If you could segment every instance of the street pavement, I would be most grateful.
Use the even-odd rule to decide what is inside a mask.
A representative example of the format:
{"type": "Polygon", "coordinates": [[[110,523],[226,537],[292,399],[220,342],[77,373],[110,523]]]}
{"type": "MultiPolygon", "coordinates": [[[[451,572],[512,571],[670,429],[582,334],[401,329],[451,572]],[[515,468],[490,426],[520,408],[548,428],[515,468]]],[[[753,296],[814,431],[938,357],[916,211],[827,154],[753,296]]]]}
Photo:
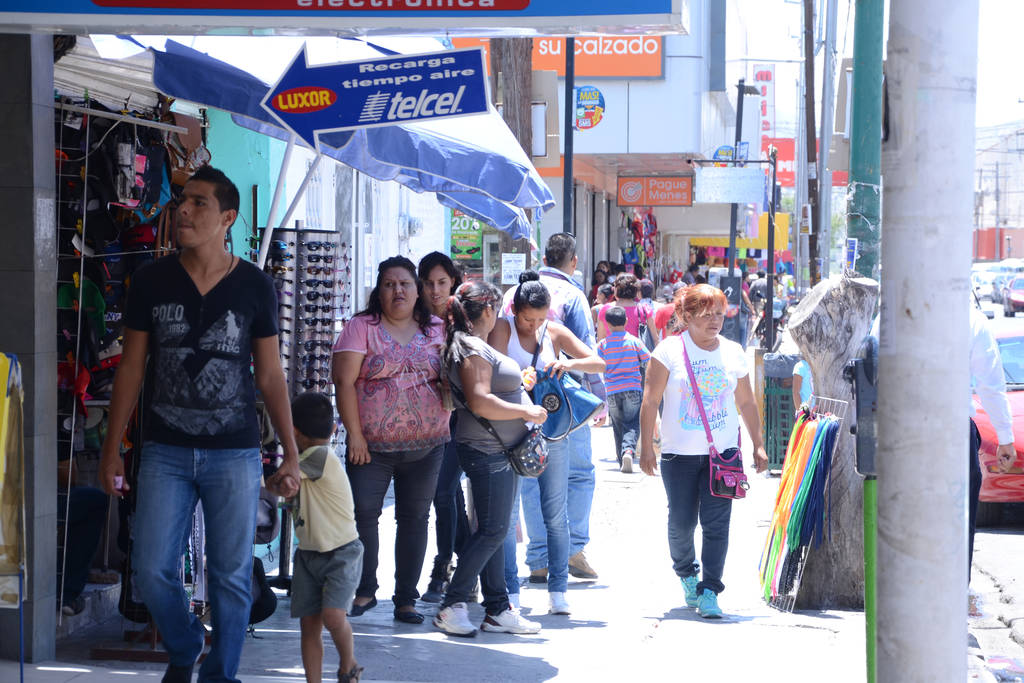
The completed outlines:
{"type": "MultiPolygon", "coordinates": [[[[724,579],[727,588],[719,600],[726,614],[720,621],[703,620],[684,606],[682,590],[671,568],[666,539],[666,502],[661,477],[617,472],[610,427],[592,430],[597,483],[587,556],[601,577],[595,582],[569,581],[570,616],[547,615],[546,587],[525,582],[524,545],[519,546],[524,614],[543,623],[539,635],[478,634],[473,640],[448,637],[431,626],[432,605],[419,604],[429,618],[421,627],[394,623],[389,595],[392,590],[394,522],[390,503],[382,515],[378,607],[352,620],[358,661],[366,668],[363,681],[608,681],[612,680],[857,681],[865,681],[864,614],[852,611],[781,613],[766,606],[759,596],[757,568],[779,479],[750,473],[752,487],[747,499],[734,503],[729,554],[724,579]]],[[[1024,665],[1024,581],[1015,581],[1024,560],[1024,512],[1009,528],[979,533],[972,592],[975,614],[969,622],[969,681],[1022,680],[1024,665]]],[[[118,617],[85,634],[75,634],[58,643],[58,662],[26,665],[26,680],[35,683],[89,683],[124,676],[159,681],[162,664],[128,662],[99,664],[88,657],[93,646],[120,644],[123,623],[118,617]]],[[[247,640],[239,674],[243,681],[294,681],[302,679],[298,624],[288,616],[288,598],[282,595],[277,612],[247,640]]],[[[1,661],[0,682],[18,681],[18,663],[1,661]]],[[[325,633],[325,673],[337,670],[337,656],[325,633]]],[[[425,587],[434,545],[432,530],[420,590],[425,587]]],[[[473,604],[470,615],[478,624],[484,614],[473,604]]]]}

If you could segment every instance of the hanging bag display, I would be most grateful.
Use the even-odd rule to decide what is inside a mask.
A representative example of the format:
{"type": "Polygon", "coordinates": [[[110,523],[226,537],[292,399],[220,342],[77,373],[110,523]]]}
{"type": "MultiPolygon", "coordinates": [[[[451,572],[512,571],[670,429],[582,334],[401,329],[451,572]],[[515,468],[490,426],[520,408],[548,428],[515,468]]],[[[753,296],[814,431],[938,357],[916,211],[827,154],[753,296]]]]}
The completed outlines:
{"type": "Polygon", "coordinates": [[[749,485],[742,466],[741,451],[737,448],[728,449],[721,454],[715,446],[703,402],[688,354],[686,347],[685,339],[683,339],[683,354],[693,394],[697,404],[708,443],[709,451],[709,485],[712,496],[737,499],[745,498],[749,485]]]}

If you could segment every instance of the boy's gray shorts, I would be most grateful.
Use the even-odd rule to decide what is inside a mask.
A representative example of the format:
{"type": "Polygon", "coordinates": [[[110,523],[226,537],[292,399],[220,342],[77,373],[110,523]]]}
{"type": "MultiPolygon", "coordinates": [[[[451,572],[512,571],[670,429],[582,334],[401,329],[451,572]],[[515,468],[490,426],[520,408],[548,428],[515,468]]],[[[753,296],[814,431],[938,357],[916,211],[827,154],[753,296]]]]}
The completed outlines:
{"type": "Polygon", "coordinates": [[[363,552],[363,544],[357,539],[347,544],[328,552],[297,549],[294,556],[291,590],[291,617],[296,618],[318,614],[325,608],[333,608],[350,611],[361,575],[363,552]]]}

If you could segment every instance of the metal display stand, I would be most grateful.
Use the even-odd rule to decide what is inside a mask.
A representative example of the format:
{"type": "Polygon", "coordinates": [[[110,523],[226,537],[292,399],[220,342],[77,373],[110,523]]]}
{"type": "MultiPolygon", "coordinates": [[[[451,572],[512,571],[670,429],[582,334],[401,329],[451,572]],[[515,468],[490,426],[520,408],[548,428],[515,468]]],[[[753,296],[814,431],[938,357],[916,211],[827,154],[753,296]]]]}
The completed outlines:
{"type": "MultiPolygon", "coordinates": [[[[274,229],[269,244],[266,271],[273,277],[278,297],[281,358],[291,398],[310,390],[317,391],[334,398],[334,387],[331,378],[332,347],[342,325],[352,316],[352,243],[339,232],[320,229],[304,229],[299,221],[295,229],[274,229]]],[[[292,533],[289,507],[282,505],[279,544],[278,575],[269,580],[270,586],[290,590],[292,533]]],[[[345,438],[340,428],[334,439],[340,442],[345,438]]]]}

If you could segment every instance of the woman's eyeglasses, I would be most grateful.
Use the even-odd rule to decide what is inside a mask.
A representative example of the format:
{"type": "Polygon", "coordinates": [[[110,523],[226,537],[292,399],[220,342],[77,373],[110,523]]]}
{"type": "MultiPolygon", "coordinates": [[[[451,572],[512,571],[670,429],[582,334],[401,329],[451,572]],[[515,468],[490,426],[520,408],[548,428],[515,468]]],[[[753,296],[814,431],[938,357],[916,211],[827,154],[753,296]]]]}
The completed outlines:
{"type": "Polygon", "coordinates": [[[324,292],[318,291],[310,291],[305,294],[308,301],[312,302],[317,300],[317,299],[321,298],[325,301],[332,301],[333,293],[329,291],[324,292]]]}
{"type": "Polygon", "coordinates": [[[309,341],[298,342],[306,351],[311,352],[318,348],[322,348],[330,350],[333,346],[332,342],[326,341],[307,340],[309,341]]]}
{"type": "Polygon", "coordinates": [[[302,244],[308,251],[316,251],[323,249],[326,251],[332,250],[336,247],[333,243],[324,241],[312,241],[310,242],[303,242],[302,244]]]}
{"type": "Polygon", "coordinates": [[[301,318],[303,323],[308,326],[317,326],[315,325],[328,326],[333,325],[335,321],[333,318],[328,318],[324,317],[320,318],[316,317],[309,317],[305,318],[301,318]]]}
{"type": "Polygon", "coordinates": [[[307,287],[333,287],[334,283],[332,280],[319,279],[311,278],[303,281],[303,284],[307,287]]]}
{"type": "Polygon", "coordinates": [[[333,263],[335,256],[332,254],[308,254],[307,257],[307,261],[311,263],[316,263],[320,262],[329,263],[333,263]]]}
{"type": "Polygon", "coordinates": [[[303,310],[308,313],[316,313],[318,310],[326,313],[334,310],[334,306],[330,304],[305,304],[301,306],[303,310]]]}
{"type": "Polygon", "coordinates": [[[327,266],[306,266],[306,272],[312,275],[321,274],[330,275],[334,273],[334,268],[327,266]]]}

